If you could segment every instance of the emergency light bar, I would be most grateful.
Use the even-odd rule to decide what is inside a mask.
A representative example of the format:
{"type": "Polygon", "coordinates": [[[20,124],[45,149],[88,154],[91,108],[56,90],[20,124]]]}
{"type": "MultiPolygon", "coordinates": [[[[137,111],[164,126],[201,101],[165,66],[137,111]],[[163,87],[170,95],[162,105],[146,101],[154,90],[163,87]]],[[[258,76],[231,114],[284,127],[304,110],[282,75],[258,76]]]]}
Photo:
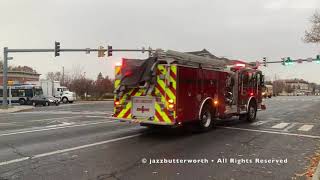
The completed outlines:
{"type": "Polygon", "coordinates": [[[236,67],[245,67],[247,65],[240,63],[235,64],[236,67]]]}

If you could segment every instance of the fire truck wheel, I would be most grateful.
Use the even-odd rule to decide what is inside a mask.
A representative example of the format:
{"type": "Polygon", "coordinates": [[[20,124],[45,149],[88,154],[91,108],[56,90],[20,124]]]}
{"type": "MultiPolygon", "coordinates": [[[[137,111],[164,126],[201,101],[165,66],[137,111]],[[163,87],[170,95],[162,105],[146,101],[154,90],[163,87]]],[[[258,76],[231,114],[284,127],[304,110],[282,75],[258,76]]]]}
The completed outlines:
{"type": "Polygon", "coordinates": [[[247,120],[249,122],[254,122],[256,119],[257,107],[255,103],[254,102],[250,102],[248,109],[247,120]]]}
{"type": "Polygon", "coordinates": [[[256,119],[257,106],[256,106],[255,102],[250,102],[248,110],[249,111],[245,114],[240,114],[239,116],[239,120],[244,120],[250,122],[254,122],[256,119]]]}
{"type": "Polygon", "coordinates": [[[213,127],[214,123],[213,120],[214,122],[214,114],[213,109],[210,105],[206,104],[203,108],[201,113],[199,125],[201,131],[207,131],[213,127]]]}

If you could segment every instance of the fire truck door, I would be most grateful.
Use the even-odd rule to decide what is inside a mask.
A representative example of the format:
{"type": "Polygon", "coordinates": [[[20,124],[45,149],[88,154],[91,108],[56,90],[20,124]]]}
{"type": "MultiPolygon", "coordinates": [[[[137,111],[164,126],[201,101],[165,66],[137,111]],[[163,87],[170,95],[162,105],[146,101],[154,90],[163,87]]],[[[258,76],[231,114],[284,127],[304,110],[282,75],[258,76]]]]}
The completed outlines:
{"type": "Polygon", "coordinates": [[[198,79],[199,73],[197,69],[193,68],[184,67],[180,67],[178,73],[178,77],[179,77],[178,81],[178,85],[177,85],[179,90],[178,97],[177,97],[179,102],[178,111],[178,117],[180,117],[185,121],[193,120],[198,117],[196,116],[197,112],[195,110],[199,105],[198,100],[197,102],[198,90],[198,84],[199,86],[198,79]]]}

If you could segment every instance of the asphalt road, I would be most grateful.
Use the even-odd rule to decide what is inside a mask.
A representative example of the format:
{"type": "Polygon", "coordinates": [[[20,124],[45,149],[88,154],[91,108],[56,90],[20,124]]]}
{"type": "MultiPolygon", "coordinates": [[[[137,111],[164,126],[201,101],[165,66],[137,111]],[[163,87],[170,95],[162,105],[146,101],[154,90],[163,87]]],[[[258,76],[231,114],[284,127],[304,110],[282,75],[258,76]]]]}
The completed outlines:
{"type": "Polygon", "coordinates": [[[295,175],[304,172],[309,163],[308,157],[312,156],[319,148],[320,132],[320,97],[278,97],[266,100],[268,111],[258,112],[258,120],[251,124],[234,119],[220,121],[215,129],[206,133],[196,134],[180,129],[149,130],[136,124],[120,123],[107,118],[111,115],[113,102],[95,102],[68,104],[55,107],[38,107],[32,111],[7,114],[0,114],[0,180],[9,179],[25,179],[29,180],[46,179],[100,179],[154,179],[244,179],[306,179],[295,175]],[[260,162],[265,160],[283,160],[283,162],[260,162]],[[175,164],[171,161],[180,161],[175,164]]]}

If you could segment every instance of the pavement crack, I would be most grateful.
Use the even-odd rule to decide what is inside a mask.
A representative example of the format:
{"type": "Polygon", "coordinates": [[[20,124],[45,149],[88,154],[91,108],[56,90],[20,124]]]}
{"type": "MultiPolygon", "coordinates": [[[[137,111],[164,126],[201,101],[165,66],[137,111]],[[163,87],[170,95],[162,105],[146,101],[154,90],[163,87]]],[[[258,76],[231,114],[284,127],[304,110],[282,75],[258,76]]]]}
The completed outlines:
{"type": "Polygon", "coordinates": [[[13,145],[11,144],[5,144],[12,149],[12,152],[22,157],[29,157],[31,159],[33,156],[27,154],[22,152],[17,148],[13,145]]]}

